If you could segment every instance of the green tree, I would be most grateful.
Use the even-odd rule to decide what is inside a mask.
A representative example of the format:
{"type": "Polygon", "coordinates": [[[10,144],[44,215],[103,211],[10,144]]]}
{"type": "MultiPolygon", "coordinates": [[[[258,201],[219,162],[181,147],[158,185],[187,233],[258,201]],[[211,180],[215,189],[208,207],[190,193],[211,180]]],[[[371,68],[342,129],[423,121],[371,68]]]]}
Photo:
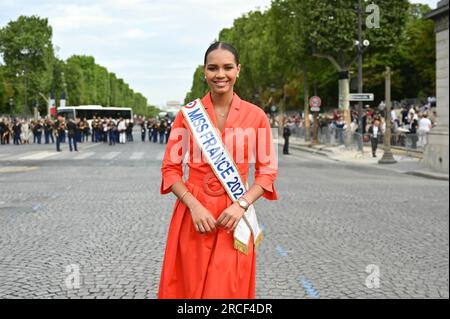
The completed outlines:
{"type": "Polygon", "coordinates": [[[78,64],[76,60],[72,59],[68,59],[65,68],[64,76],[67,89],[67,103],[74,106],[79,105],[86,104],[86,99],[85,95],[87,90],[84,78],[84,73],[82,67],[78,64]]]}
{"type": "Polygon", "coordinates": [[[20,94],[20,102],[24,105],[22,109],[25,113],[29,113],[30,102],[35,99],[39,99],[40,94],[49,90],[53,71],[54,52],[51,40],[52,36],[52,29],[47,20],[36,16],[27,17],[22,15],[15,21],[8,22],[8,25],[0,29],[0,52],[5,63],[5,76],[12,85],[14,89],[15,101],[20,94]],[[28,109],[24,106],[28,104],[28,109]],[[25,94],[27,97],[25,102],[25,94]]]}
{"type": "Polygon", "coordinates": [[[193,82],[192,86],[191,91],[187,93],[187,95],[185,99],[185,104],[186,104],[198,98],[202,98],[207,92],[208,91],[208,87],[206,82],[204,78],[204,75],[203,66],[198,66],[194,74],[193,78],[193,82]]]}

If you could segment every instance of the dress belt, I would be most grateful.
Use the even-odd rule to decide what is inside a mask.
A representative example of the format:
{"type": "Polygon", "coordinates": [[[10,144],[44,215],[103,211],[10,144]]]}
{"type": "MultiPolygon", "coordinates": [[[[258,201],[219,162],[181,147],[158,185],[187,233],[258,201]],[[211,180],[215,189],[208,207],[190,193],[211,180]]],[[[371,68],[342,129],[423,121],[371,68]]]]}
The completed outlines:
{"type": "MultiPolygon", "coordinates": [[[[203,175],[197,174],[190,174],[186,182],[197,186],[203,189],[205,193],[211,196],[221,196],[227,193],[218,179],[212,171],[208,173],[203,175]]],[[[241,175],[244,183],[246,182],[248,176],[241,175]]]]}

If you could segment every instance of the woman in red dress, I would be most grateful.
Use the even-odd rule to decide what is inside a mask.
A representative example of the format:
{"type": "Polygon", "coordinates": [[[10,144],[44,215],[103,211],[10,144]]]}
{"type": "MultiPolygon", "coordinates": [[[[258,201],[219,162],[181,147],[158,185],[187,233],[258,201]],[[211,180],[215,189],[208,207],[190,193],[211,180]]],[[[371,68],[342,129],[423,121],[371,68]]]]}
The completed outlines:
{"type": "MultiPolygon", "coordinates": [[[[227,194],[208,163],[203,159],[195,161],[194,155],[201,153],[180,110],[174,121],[161,168],[162,173],[161,194],[174,193],[177,197],[169,230],[159,287],[158,298],[182,299],[217,298],[221,299],[238,298],[255,298],[255,276],[256,254],[252,236],[249,243],[247,255],[233,248],[233,231],[246,210],[237,201],[233,202],[227,194]],[[189,150],[189,178],[183,182],[183,158],[189,150]]],[[[240,72],[239,58],[236,49],[229,44],[218,42],[210,46],[205,55],[204,74],[211,91],[201,101],[213,124],[217,129],[230,155],[235,162],[244,183],[248,180],[249,163],[253,160],[255,164],[255,181],[242,198],[250,205],[262,196],[270,200],[276,200],[277,196],[274,185],[277,173],[277,164],[269,122],[266,115],[262,109],[239,98],[233,89],[240,72]],[[235,146],[228,146],[241,131],[255,130],[256,139],[246,138],[235,146]],[[243,151],[236,150],[241,147],[243,151]]]]}

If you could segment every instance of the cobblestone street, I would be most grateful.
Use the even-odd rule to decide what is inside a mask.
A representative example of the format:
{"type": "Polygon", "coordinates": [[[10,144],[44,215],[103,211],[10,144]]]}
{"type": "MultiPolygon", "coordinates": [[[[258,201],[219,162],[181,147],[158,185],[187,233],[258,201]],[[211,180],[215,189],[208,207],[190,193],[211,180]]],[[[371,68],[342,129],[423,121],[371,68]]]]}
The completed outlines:
{"type": "MultiPolygon", "coordinates": [[[[165,145],[136,142],[124,145],[81,144],[79,153],[70,153],[63,143],[63,153],[55,153],[53,145],[0,146],[0,298],[156,298],[167,232],[175,199],[174,195],[159,196],[161,162],[165,145]],[[65,284],[79,269],[80,287],[69,287],[65,284]]],[[[276,185],[280,200],[272,202],[261,199],[255,204],[266,238],[258,250],[256,291],[258,298],[449,298],[449,182],[407,175],[374,168],[335,162],[326,158],[294,150],[291,156],[282,155],[279,151],[280,169],[276,185]]]]}

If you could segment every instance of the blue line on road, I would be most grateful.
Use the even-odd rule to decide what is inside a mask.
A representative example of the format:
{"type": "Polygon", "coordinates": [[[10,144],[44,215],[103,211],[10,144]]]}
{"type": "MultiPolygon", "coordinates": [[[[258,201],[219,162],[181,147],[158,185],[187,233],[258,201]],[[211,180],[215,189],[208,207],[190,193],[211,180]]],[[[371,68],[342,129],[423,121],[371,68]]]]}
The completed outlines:
{"type": "Polygon", "coordinates": [[[315,289],[310,282],[303,277],[302,276],[299,280],[300,282],[303,286],[307,293],[309,297],[316,298],[320,297],[319,296],[319,294],[315,289]]]}
{"type": "Polygon", "coordinates": [[[277,244],[276,249],[277,251],[280,256],[284,257],[288,256],[288,253],[284,250],[282,246],[278,245],[277,244]]]}

